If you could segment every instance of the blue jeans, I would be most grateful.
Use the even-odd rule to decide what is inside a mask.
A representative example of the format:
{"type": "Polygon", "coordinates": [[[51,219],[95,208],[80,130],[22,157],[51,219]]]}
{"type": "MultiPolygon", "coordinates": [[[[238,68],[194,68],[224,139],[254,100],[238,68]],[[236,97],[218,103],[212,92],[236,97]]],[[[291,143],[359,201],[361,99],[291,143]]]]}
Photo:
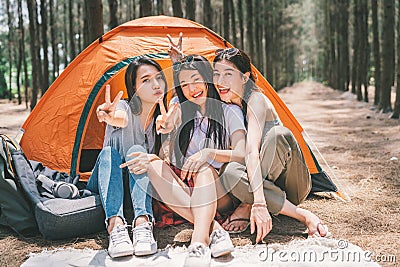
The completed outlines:
{"type": "MultiPolygon", "coordinates": [[[[101,199],[103,208],[106,216],[106,225],[108,228],[108,219],[115,216],[121,217],[126,224],[123,212],[123,201],[124,197],[123,178],[123,171],[119,166],[123,163],[121,156],[115,148],[108,146],[103,148],[98,157],[94,168],[87,184],[87,189],[91,191],[99,194],[101,199]]],[[[129,173],[129,186],[133,207],[134,217],[135,221],[137,217],[145,215],[149,216],[150,221],[153,219],[152,203],[152,188],[147,173],[137,175],[133,173],[129,173]]],[[[142,146],[134,145],[128,151],[127,155],[134,152],[142,152],[147,153],[145,149],[142,146]]],[[[127,160],[132,159],[132,158],[127,158],[127,160]]]]}

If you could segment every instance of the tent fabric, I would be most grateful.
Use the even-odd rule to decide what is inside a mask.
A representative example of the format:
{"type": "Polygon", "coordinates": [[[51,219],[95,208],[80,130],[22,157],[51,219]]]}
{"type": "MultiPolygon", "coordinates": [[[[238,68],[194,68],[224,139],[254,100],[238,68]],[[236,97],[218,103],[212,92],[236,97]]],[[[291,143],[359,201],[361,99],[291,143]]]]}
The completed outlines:
{"type": "MultiPolygon", "coordinates": [[[[200,54],[212,61],[216,49],[230,47],[234,47],[215,33],[200,24],[185,19],[165,16],[152,16],[138,19],[125,23],[106,33],[95,41],[77,56],[60,75],[49,88],[22,126],[24,133],[20,144],[29,159],[39,161],[50,168],[66,172],[71,175],[80,174],[84,179],[89,177],[80,167],[84,165],[91,166],[82,155],[90,154],[90,151],[97,151],[102,148],[105,126],[97,121],[95,110],[98,105],[104,102],[104,89],[106,84],[110,84],[112,98],[122,89],[127,97],[124,81],[124,75],[127,65],[138,56],[146,55],[155,59],[165,70],[169,88],[173,86],[170,60],[167,53],[169,42],[165,35],[178,36],[181,31],[183,35],[184,53],[189,54],[200,54]]],[[[292,131],[300,146],[311,174],[314,175],[321,174],[318,164],[302,135],[303,129],[299,123],[268,82],[253,65],[253,70],[258,76],[257,84],[274,105],[284,125],[292,131]]],[[[325,179],[326,183],[333,183],[330,181],[325,179]]]]}

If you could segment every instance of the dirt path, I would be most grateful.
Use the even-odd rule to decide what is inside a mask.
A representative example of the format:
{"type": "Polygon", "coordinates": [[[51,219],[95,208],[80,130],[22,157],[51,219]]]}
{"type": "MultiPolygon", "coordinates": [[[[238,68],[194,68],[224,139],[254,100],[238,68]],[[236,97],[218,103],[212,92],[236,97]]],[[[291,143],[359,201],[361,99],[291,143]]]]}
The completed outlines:
{"type": "MultiPolygon", "coordinates": [[[[329,227],[335,238],[347,240],[373,253],[382,259],[380,264],[391,266],[397,263],[384,263],[382,260],[395,256],[398,264],[400,263],[400,224],[400,210],[399,206],[400,194],[400,161],[392,158],[400,158],[400,121],[387,119],[387,114],[378,114],[369,109],[369,104],[357,102],[352,94],[337,92],[316,83],[301,83],[283,90],[279,93],[300,122],[331,167],[342,187],[353,201],[346,203],[333,199],[327,194],[312,197],[300,206],[310,209],[318,214],[329,227]]],[[[97,249],[106,248],[108,244],[107,236],[103,233],[86,237],[60,241],[46,241],[39,237],[29,238],[18,237],[4,227],[0,227],[0,266],[18,266],[26,259],[29,252],[39,252],[46,248],[50,250],[58,247],[89,248],[97,249]]],[[[274,221],[274,229],[266,238],[267,243],[286,243],[294,239],[302,239],[303,225],[283,216],[278,216],[274,221]]],[[[28,113],[24,111],[24,107],[0,102],[0,131],[15,135],[28,113]]],[[[156,229],[156,238],[161,249],[169,244],[175,245],[188,244],[191,231],[188,225],[172,227],[165,230],[156,229]]],[[[247,232],[240,235],[232,235],[235,245],[242,245],[254,242],[254,237],[247,232]]],[[[322,166],[325,170],[329,171],[328,167],[322,166]]]]}

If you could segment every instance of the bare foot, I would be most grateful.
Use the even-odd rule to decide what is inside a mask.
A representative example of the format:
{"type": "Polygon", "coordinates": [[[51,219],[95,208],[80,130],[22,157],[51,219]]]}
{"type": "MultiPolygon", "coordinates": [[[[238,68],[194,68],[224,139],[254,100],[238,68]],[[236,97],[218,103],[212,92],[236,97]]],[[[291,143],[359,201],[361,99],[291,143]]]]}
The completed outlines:
{"type": "Polygon", "coordinates": [[[243,231],[248,226],[249,222],[250,215],[251,209],[251,205],[249,204],[241,203],[236,209],[225,221],[222,225],[223,228],[227,231],[234,231],[232,232],[239,231],[243,231]]]}

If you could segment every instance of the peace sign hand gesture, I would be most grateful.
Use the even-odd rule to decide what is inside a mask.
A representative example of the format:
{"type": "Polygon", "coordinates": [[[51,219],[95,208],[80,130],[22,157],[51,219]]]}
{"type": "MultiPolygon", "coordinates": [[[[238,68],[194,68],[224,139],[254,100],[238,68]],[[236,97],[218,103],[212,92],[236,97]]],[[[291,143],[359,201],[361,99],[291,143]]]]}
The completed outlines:
{"type": "Polygon", "coordinates": [[[105,99],[105,103],[102,104],[97,107],[96,112],[99,122],[105,122],[109,124],[114,120],[114,117],[117,103],[119,102],[123,94],[122,90],[119,92],[113,101],[114,102],[111,102],[110,97],[110,85],[106,85],[105,99]]]}
{"type": "Polygon", "coordinates": [[[180,61],[184,56],[183,52],[182,51],[182,38],[183,34],[184,33],[180,32],[178,42],[177,44],[174,43],[171,36],[168,34],[167,33],[167,38],[168,38],[170,43],[168,51],[168,53],[172,62],[174,63],[180,61]]]}
{"type": "Polygon", "coordinates": [[[179,103],[175,103],[167,112],[164,106],[162,99],[159,99],[158,102],[160,109],[161,114],[157,116],[156,121],[156,132],[158,133],[165,134],[169,133],[174,130],[175,124],[176,124],[178,119],[176,115],[178,110],[179,110],[179,103]]]}

